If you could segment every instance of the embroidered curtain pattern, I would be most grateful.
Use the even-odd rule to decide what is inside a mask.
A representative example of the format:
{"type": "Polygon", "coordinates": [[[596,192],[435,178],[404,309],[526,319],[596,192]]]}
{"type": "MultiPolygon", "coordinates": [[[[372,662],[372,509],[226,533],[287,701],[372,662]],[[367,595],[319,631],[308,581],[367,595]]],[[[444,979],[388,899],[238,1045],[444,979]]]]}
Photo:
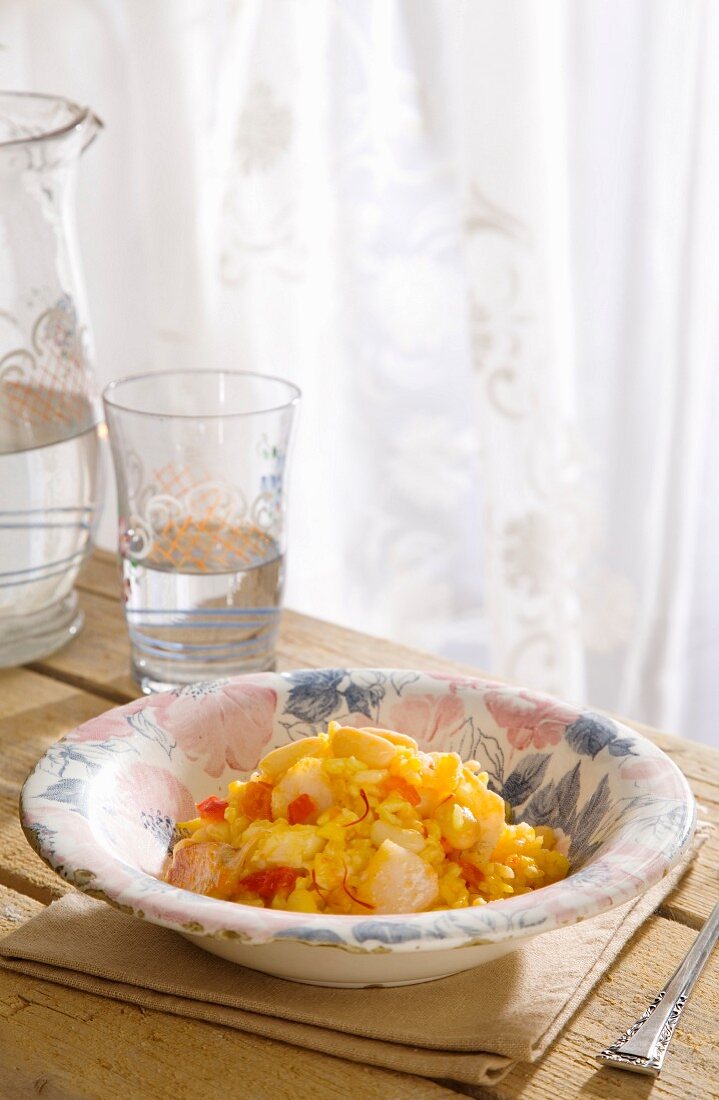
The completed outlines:
{"type": "MultiPolygon", "coordinates": [[[[160,5],[134,0],[56,0],[53,6],[8,0],[0,13],[1,69],[4,86],[58,91],[91,104],[108,124],[80,180],[80,223],[101,380],[146,369],[203,363],[280,374],[305,391],[290,495],[288,605],[479,665],[525,683],[712,740],[719,638],[719,446],[712,430],[718,406],[719,82],[719,12],[706,0],[623,0],[448,4],[439,0],[182,0],[160,5]]],[[[111,499],[101,535],[108,545],[115,539],[111,499]]]]}

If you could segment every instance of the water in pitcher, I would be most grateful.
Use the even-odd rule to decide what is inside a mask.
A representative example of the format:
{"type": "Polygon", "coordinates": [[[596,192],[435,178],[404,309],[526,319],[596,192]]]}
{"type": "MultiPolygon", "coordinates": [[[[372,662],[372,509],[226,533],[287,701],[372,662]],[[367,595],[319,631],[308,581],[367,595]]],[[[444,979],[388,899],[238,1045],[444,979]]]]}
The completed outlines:
{"type": "Polygon", "coordinates": [[[146,693],[200,680],[274,667],[274,655],[284,578],[284,558],[275,540],[252,524],[225,526],[218,522],[185,519],[156,532],[148,554],[134,558],[131,541],[123,549],[124,599],[136,677],[146,693]]]}
{"type": "MultiPolygon", "coordinates": [[[[39,639],[64,629],[62,624],[72,618],[73,586],[82,563],[89,551],[98,495],[99,442],[97,425],[57,440],[57,424],[34,429],[30,440],[26,426],[6,415],[0,420],[0,665],[12,665],[33,657],[39,639]]],[[[91,408],[88,403],[82,423],[92,422],[91,408]]]]}

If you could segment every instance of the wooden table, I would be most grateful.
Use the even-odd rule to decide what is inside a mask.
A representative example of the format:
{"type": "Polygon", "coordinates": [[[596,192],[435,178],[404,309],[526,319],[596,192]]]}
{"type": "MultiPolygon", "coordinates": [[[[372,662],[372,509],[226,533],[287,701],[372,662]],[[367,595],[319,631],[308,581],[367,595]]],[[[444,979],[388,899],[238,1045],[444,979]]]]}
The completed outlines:
{"type": "MultiPolygon", "coordinates": [[[[359,1065],[223,1028],[93,996],[0,970],[0,1100],[41,1096],[46,1100],[85,1097],[128,1100],[191,1100],[216,1094],[253,1100],[292,1100],[355,1097],[359,1100],[438,1100],[473,1090],[359,1065]]],[[[719,1097],[719,952],[710,962],[679,1025],[662,1077],[653,1084],[650,1079],[598,1068],[593,1055],[640,1014],[683,955],[719,893],[719,829],[705,845],[696,864],[661,909],[647,921],[548,1054],[536,1066],[518,1065],[487,1097],[566,1100],[570,1098],[719,1097]]],[[[128,674],[128,644],[119,602],[115,563],[111,555],[97,553],[87,567],[79,587],[87,622],[81,636],[51,658],[20,669],[0,671],[0,934],[32,915],[71,888],[45,867],[26,844],[18,822],[17,798],[25,776],[48,745],[81,722],[138,694],[128,674]]],[[[286,611],[278,650],[279,668],[353,666],[466,669],[404,647],[286,611]]],[[[674,758],[687,776],[708,817],[719,824],[719,751],[639,727],[674,758]]]]}

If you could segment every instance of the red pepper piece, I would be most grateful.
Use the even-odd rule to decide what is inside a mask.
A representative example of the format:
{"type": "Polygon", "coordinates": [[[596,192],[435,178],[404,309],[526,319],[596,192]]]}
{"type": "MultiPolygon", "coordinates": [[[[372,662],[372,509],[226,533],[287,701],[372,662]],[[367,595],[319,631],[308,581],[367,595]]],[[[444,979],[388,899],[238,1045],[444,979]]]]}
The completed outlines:
{"type": "Polygon", "coordinates": [[[418,805],[421,800],[421,796],[417,788],[401,777],[389,777],[386,781],[385,786],[388,791],[396,790],[407,802],[414,806],[418,805]]]}
{"type": "Polygon", "coordinates": [[[474,865],[468,861],[462,860],[459,865],[466,883],[469,887],[476,890],[480,887],[485,878],[484,874],[474,865]]]}
{"type": "Polygon", "coordinates": [[[251,780],[244,789],[241,800],[241,811],[244,815],[252,820],[272,820],[271,801],[272,789],[270,785],[258,780],[251,780]]]}
{"type": "Polygon", "coordinates": [[[196,807],[201,816],[212,821],[222,822],[224,819],[224,812],[228,805],[228,802],[213,795],[196,804],[196,807]]]}
{"type": "Polygon", "coordinates": [[[308,795],[303,793],[291,802],[288,806],[288,821],[290,825],[305,823],[317,810],[316,802],[308,795]]]}
{"type": "Polygon", "coordinates": [[[297,869],[286,867],[279,867],[250,873],[239,881],[239,886],[256,893],[266,901],[271,901],[279,892],[286,896],[293,890],[297,879],[303,873],[297,869]]]}

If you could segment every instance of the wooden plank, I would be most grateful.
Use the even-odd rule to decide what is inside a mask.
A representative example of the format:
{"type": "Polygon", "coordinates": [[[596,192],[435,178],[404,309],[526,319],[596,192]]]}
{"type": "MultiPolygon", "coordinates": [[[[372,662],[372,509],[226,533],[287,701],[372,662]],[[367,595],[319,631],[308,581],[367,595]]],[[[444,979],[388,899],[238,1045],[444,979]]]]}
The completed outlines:
{"type": "Polygon", "coordinates": [[[652,1100],[681,1097],[716,1097],[719,1078],[719,1052],[716,1041],[716,1021],[719,1010],[719,955],[713,956],[685,1009],[660,1078],[656,1081],[630,1073],[599,1067],[594,1056],[639,1017],[686,953],[696,934],[692,930],[660,917],[652,917],[642,927],[546,1056],[534,1066],[519,1065],[494,1089],[495,1096],[509,1100],[554,1100],[579,1096],[601,1100],[645,1100],[651,1090],[652,1100]]]}
{"type": "Polygon", "coordinates": [[[21,787],[28,773],[49,745],[81,723],[107,709],[107,700],[79,691],[64,684],[23,669],[4,670],[0,678],[0,697],[2,701],[2,716],[0,720],[0,847],[0,882],[42,901],[50,901],[70,888],[38,858],[26,841],[19,824],[18,799],[21,787]]]}
{"type": "MultiPolygon", "coordinates": [[[[3,1100],[42,1095],[44,1100],[101,1100],[127,1100],[127,1096],[169,1100],[205,1100],[209,1096],[250,1096],[255,1100],[297,1100],[302,1097],[345,1098],[352,1095],[368,1100],[447,1100],[456,1094],[427,1080],[352,1063],[222,1027],[129,1005],[0,970],[0,1089],[3,1100]]],[[[42,905],[0,886],[0,936],[40,910],[42,905]]]]}
{"type": "Polygon", "coordinates": [[[704,845],[699,855],[674,891],[670,894],[661,906],[659,912],[670,919],[683,923],[694,929],[699,929],[707,919],[715,903],[719,898],[719,804],[705,804],[705,812],[701,816],[713,825],[713,830],[704,845]]]}
{"type": "Polygon", "coordinates": [[[80,603],[85,615],[85,626],[77,638],[49,657],[26,666],[35,671],[91,692],[100,693],[113,702],[122,703],[137,697],[140,691],[129,675],[129,646],[124,618],[119,602],[90,592],[80,592],[80,603]]]}
{"type": "Polygon", "coordinates": [[[353,667],[416,669],[445,672],[449,674],[482,676],[487,674],[452,661],[419,650],[310,617],[286,609],[283,616],[277,650],[278,667],[281,671],[294,668],[353,667]]]}
{"type": "Polygon", "coordinates": [[[118,601],[120,592],[120,576],[119,559],[116,554],[97,548],[84,564],[75,586],[80,590],[92,592],[118,601]]]}
{"type": "Polygon", "coordinates": [[[713,825],[713,830],[706,841],[698,858],[678,886],[660,907],[662,915],[699,929],[707,918],[719,894],[719,751],[704,745],[651,729],[636,723],[631,724],[671,756],[687,778],[698,803],[700,819],[713,825]]]}
{"type": "Polygon", "coordinates": [[[37,914],[43,907],[41,903],[0,885],[0,938],[4,935],[37,914]]]}

